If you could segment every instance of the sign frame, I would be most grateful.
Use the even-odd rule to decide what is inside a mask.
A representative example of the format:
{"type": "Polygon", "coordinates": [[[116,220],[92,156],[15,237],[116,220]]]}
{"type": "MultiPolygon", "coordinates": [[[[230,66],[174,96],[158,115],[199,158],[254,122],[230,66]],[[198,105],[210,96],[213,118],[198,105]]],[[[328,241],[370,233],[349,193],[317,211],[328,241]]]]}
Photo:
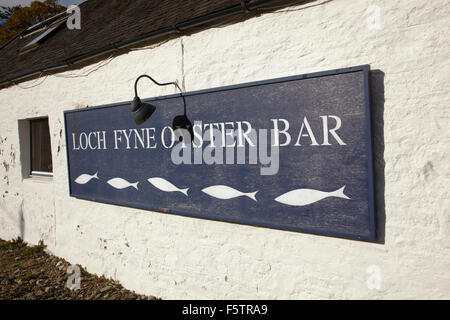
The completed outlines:
{"type": "MultiPolygon", "coordinates": [[[[365,124],[365,134],[368,138],[366,142],[366,153],[367,157],[366,166],[367,174],[369,229],[369,236],[356,236],[352,234],[331,231],[327,232],[319,232],[316,230],[300,227],[282,227],[269,223],[256,223],[243,219],[225,219],[219,215],[215,216],[211,215],[207,217],[180,210],[176,210],[154,209],[147,206],[125,201],[112,201],[104,200],[100,201],[94,197],[75,195],[72,190],[71,183],[72,179],[70,170],[69,147],[69,136],[67,132],[67,115],[74,113],[117,107],[125,105],[129,105],[132,101],[126,101],[79,109],[68,110],[64,111],[64,119],[69,191],[69,196],[78,199],[86,200],[118,206],[123,206],[128,207],[161,213],[174,214],[189,217],[257,227],[261,227],[285,231],[291,231],[324,236],[328,236],[342,238],[372,242],[376,242],[377,238],[376,230],[374,177],[373,152],[372,116],[371,107],[370,70],[370,65],[356,66],[312,73],[244,83],[187,92],[183,93],[186,97],[206,93],[220,92],[240,88],[246,88],[255,86],[315,78],[320,77],[356,72],[363,72],[363,76],[365,124]]],[[[153,102],[167,99],[180,97],[179,93],[144,99],[140,99],[144,102],[153,102]]]]}

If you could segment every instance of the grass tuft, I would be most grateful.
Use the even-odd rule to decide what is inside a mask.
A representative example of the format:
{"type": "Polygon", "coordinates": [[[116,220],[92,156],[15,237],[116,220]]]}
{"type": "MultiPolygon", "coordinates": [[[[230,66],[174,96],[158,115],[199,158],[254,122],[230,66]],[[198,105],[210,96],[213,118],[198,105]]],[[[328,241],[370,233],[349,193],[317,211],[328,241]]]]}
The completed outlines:
{"type": "Polygon", "coordinates": [[[25,246],[25,244],[21,238],[19,237],[15,238],[17,239],[13,239],[9,241],[1,242],[0,243],[0,251],[4,251],[16,249],[25,246]]]}
{"type": "Polygon", "coordinates": [[[27,247],[24,251],[23,254],[25,256],[31,256],[43,252],[46,247],[46,246],[41,239],[38,244],[39,245],[27,247]]]}

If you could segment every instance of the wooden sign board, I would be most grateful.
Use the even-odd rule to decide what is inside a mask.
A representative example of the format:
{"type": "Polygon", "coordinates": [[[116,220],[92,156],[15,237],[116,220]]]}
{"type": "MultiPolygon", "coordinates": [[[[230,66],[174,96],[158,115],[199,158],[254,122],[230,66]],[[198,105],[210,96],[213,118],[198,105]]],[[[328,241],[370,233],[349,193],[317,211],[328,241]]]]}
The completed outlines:
{"type": "Polygon", "coordinates": [[[186,93],[187,114],[194,126],[194,142],[188,146],[177,141],[177,134],[171,127],[173,117],[183,113],[182,100],[178,94],[142,100],[154,104],[157,108],[152,117],[140,126],[134,124],[129,102],[65,111],[65,118],[70,195],[77,198],[174,214],[265,227],[371,241],[375,241],[374,205],[369,78],[369,65],[350,68],[230,86],[186,93]]]}

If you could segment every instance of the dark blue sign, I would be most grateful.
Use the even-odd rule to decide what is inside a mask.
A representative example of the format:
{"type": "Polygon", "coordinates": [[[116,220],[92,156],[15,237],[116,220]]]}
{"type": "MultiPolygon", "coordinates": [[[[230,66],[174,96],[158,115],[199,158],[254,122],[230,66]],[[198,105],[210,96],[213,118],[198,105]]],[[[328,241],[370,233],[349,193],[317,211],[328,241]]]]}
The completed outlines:
{"type": "Polygon", "coordinates": [[[174,116],[184,113],[180,95],[174,95],[142,100],[156,105],[155,113],[141,126],[135,126],[128,102],[68,111],[65,115],[70,191],[71,196],[83,199],[193,217],[371,241],[375,240],[369,80],[369,65],[351,68],[244,84],[186,93],[187,114],[194,127],[194,139],[191,144],[179,142],[179,130],[174,131],[171,126],[174,116]]]}

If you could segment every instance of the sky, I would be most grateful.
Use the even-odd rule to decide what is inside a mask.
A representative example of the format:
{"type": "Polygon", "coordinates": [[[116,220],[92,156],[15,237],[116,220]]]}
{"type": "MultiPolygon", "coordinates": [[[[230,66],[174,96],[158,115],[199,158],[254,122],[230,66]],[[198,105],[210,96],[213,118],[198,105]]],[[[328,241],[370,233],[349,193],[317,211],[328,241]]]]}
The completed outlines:
{"type": "MultiPolygon", "coordinates": [[[[27,6],[31,5],[29,4],[34,0],[0,0],[0,6],[5,6],[9,7],[17,5],[21,5],[22,7],[27,6]]],[[[66,6],[73,5],[77,5],[85,1],[86,0],[61,0],[58,2],[62,5],[66,6]]]]}

